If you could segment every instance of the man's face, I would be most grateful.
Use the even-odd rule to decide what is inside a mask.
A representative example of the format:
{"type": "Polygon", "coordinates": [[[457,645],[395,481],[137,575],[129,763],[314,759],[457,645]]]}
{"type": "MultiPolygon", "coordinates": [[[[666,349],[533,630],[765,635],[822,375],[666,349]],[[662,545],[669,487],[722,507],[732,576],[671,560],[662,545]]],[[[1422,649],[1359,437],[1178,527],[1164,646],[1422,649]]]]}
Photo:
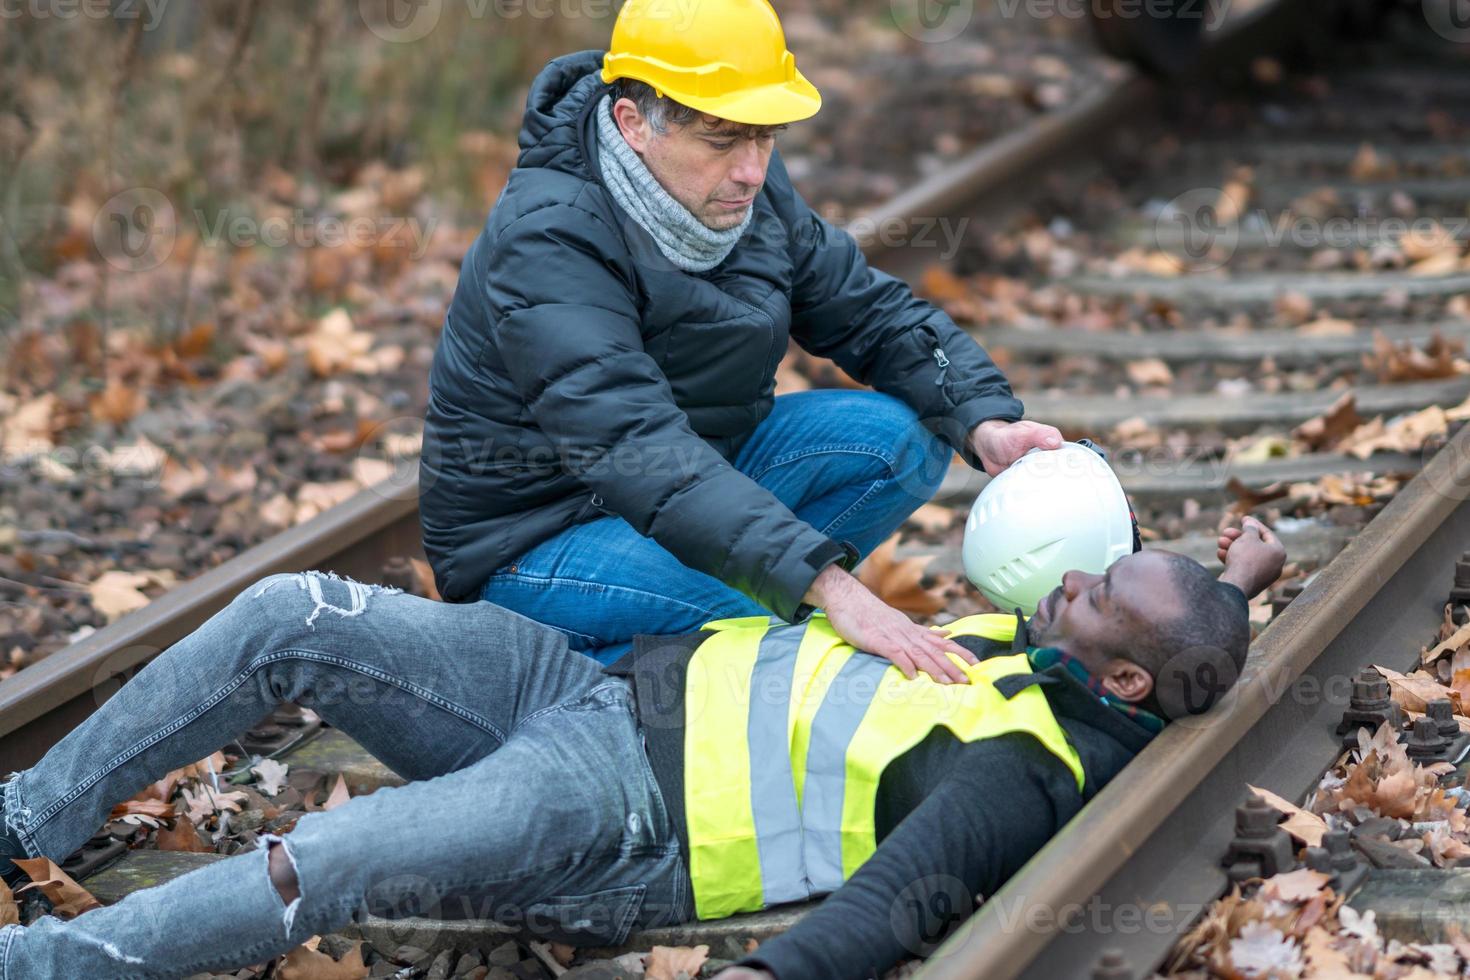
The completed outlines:
{"type": "Polygon", "coordinates": [[[1102,576],[1073,570],[1066,573],[1060,586],[1044,597],[1028,624],[1029,641],[1035,646],[1060,648],[1077,659],[1095,676],[1109,678],[1129,664],[1114,655],[1114,651],[1128,650],[1131,637],[1136,637],[1151,621],[1175,617],[1183,612],[1170,572],[1169,563],[1162,553],[1145,551],[1123,557],[1112,564],[1102,576]]]}
{"type": "Polygon", "coordinates": [[[775,141],[774,130],[782,127],[771,127],[756,137],[740,134],[745,128],[704,113],[685,126],[669,125],[667,133],[656,133],[631,100],[623,98],[614,105],[613,113],[625,138],[666,191],[707,227],[719,231],[741,224],[761,187],[775,141]]]}

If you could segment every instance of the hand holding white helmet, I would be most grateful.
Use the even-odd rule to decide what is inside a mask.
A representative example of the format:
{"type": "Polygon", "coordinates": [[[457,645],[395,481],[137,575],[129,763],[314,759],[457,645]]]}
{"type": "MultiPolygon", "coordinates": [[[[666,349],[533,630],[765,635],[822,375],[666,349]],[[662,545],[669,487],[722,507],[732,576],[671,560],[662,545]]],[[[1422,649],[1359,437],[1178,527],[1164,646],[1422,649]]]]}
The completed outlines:
{"type": "Polygon", "coordinates": [[[1019,608],[1030,617],[1039,601],[1059,584],[1064,573],[1071,569],[1100,574],[1115,560],[1136,550],[1136,524],[1120,482],[1097,450],[1075,443],[1064,443],[1059,450],[1033,450],[990,481],[972,505],[964,534],[962,557],[967,578],[998,608],[1008,611],[1019,608]]]}

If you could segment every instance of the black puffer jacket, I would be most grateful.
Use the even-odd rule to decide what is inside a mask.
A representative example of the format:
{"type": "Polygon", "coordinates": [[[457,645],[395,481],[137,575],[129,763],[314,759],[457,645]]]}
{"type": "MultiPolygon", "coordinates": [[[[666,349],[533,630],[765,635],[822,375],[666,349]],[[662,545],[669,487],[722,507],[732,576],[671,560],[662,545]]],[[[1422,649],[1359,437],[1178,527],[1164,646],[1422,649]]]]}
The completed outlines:
{"type": "Polygon", "coordinates": [[[772,154],[749,230],[722,263],[702,275],[682,272],[663,259],[650,238],[617,205],[599,178],[593,109],[607,87],[598,76],[603,52],[587,50],[550,61],[531,87],[519,141],[519,163],[466,256],[433,364],[420,475],[422,536],[441,595],[450,602],[472,601],[489,575],[565,527],[608,514],[620,515],[687,565],[723,580],[791,622],[810,612],[800,601],[820,568],[843,556],[842,550],[728,462],[772,408],[775,371],[791,337],[814,354],[831,357],[854,377],[909,403],[926,425],[959,449],[969,428],[988,418],[1019,419],[1022,407],[989,357],[943,313],[914,297],[903,282],[867,266],[854,240],[818,217],[793,189],[778,152],[772,154]]]}

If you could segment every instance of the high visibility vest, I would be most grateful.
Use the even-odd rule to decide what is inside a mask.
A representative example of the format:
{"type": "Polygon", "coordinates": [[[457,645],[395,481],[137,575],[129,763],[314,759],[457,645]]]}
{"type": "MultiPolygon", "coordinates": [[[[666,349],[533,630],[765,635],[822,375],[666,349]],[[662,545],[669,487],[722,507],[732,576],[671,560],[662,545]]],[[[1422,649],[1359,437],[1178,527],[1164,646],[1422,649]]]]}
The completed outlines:
{"type": "MultiPolygon", "coordinates": [[[[717,918],[832,892],[876,851],[875,804],[880,777],[887,765],[941,725],[966,742],[1017,732],[1029,733],[1069,767],[1081,791],[1085,778],[1080,758],[1058,723],[1041,688],[1032,684],[1008,699],[993,686],[1000,677],[1032,671],[1025,653],[987,658],[972,666],[949,654],[971,677],[968,685],[937,683],[921,672],[911,681],[887,660],[857,651],[840,638],[820,612],[802,624],[790,625],[760,617],[720,620],[702,627],[716,632],[699,646],[688,664],[685,693],[685,802],[693,889],[698,918],[717,918]]],[[[991,614],[966,617],[948,625],[952,636],[978,636],[1007,643],[1014,638],[1015,617],[991,614]]]]}

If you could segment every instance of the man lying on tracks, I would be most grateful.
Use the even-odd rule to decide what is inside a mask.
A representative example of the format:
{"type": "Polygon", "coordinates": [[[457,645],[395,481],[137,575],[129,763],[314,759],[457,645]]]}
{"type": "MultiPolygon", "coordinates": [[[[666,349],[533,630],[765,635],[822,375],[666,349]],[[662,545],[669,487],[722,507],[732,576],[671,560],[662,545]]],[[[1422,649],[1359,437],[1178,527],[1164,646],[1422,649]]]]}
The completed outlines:
{"type": "Polygon", "coordinates": [[[976,657],[963,684],[941,684],[845,646],[822,615],[796,626],[758,618],[713,623],[689,637],[643,637],[632,655],[609,669],[570,649],[562,633],[489,603],[447,604],[314,572],[267,576],[158,657],[41,760],[0,787],[0,867],[20,876],[4,855],[62,858],[87,840],[117,800],[230,742],[283,700],[310,706],[410,782],[304,816],[288,834],[76,918],[0,928],[0,980],[182,976],[258,962],[346,924],[356,913],[500,918],[538,935],[586,945],[618,945],[632,930],[836,893],[724,977],[866,978],[919,951],[1010,876],[1172,717],[1212,704],[1237,673],[1249,642],[1245,597],[1275,580],[1284,561],[1279,543],[1258,523],[1220,539],[1226,570],[1220,581],[1185,556],[1143,551],[1118,559],[1103,576],[1069,572],[1028,622],[994,614],[952,622],[950,636],[976,657]],[[1193,690],[1201,664],[1225,681],[1193,690]]]}
{"type": "Polygon", "coordinates": [[[629,651],[634,633],[678,635],[719,617],[774,614],[794,624],[821,606],[843,638],[880,657],[945,646],[846,573],[934,493],[956,451],[993,476],[1031,448],[1060,446],[1057,429],[1026,420],[1002,372],[971,336],[900,280],[868,266],[855,238],[821,218],[795,191],[775,144],[777,131],[818,111],[821,96],[798,69],[768,0],[713,0],[673,7],[661,0],[631,0],[621,7],[608,48],[557,57],[532,82],[520,133],[518,163],[465,260],[432,367],[420,470],[422,541],[446,602],[489,601],[564,631],[572,647],[606,663],[629,651]],[[816,390],[772,395],[788,340],[835,363],[874,391],[816,390]]]}

